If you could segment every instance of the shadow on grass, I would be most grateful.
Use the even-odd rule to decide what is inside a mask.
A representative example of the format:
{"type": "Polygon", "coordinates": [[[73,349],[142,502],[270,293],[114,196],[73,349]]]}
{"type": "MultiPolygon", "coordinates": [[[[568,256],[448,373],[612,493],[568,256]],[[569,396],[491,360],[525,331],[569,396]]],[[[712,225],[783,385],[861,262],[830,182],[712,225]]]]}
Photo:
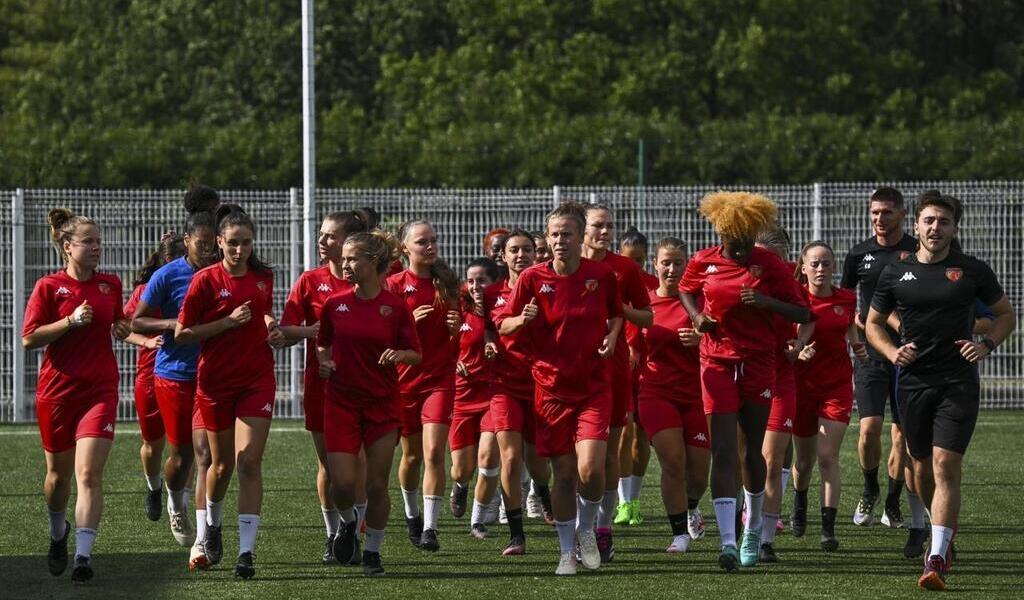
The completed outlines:
{"type": "Polygon", "coordinates": [[[183,553],[104,553],[95,555],[92,560],[95,576],[88,584],[76,585],[71,582],[71,574],[73,557],[69,557],[69,564],[64,573],[56,577],[49,574],[45,554],[12,556],[0,556],[0,596],[6,600],[26,598],[96,598],[106,600],[125,597],[161,597],[179,583],[183,571],[187,572],[183,553]]]}

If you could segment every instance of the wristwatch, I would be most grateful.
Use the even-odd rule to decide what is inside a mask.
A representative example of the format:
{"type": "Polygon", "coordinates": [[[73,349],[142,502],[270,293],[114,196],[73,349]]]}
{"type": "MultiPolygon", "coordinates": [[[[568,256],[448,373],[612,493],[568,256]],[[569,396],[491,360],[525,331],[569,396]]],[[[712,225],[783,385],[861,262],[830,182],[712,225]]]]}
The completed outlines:
{"type": "Polygon", "coordinates": [[[989,352],[990,353],[994,352],[997,346],[995,342],[989,337],[986,336],[981,338],[980,342],[985,345],[989,352]]]}

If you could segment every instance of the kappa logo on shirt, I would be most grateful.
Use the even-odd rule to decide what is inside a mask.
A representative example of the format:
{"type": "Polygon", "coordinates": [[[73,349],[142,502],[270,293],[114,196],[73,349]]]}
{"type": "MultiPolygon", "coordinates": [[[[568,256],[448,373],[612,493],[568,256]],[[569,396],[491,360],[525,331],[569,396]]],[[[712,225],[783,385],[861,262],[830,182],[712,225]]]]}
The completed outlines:
{"type": "Polygon", "coordinates": [[[864,262],[868,262],[868,263],[873,261],[876,259],[869,253],[864,255],[863,260],[864,262]]]}
{"type": "Polygon", "coordinates": [[[793,423],[792,419],[787,418],[785,422],[784,423],[784,427],[792,429],[791,428],[793,427],[793,423]]]}
{"type": "Polygon", "coordinates": [[[417,292],[417,288],[414,286],[410,284],[408,284],[404,289],[404,293],[413,293],[417,292]]]}
{"type": "Polygon", "coordinates": [[[103,429],[106,432],[114,433],[114,427],[112,424],[108,423],[103,429]]]}
{"type": "Polygon", "coordinates": [[[498,306],[503,306],[507,303],[506,302],[505,298],[501,297],[500,297],[496,300],[495,304],[496,308],[498,306]]]}
{"type": "Polygon", "coordinates": [[[223,288],[218,292],[218,296],[221,298],[226,298],[231,296],[232,295],[230,291],[225,288],[223,288]]]}
{"type": "Polygon", "coordinates": [[[262,411],[268,413],[272,413],[273,409],[272,405],[271,403],[267,403],[262,409],[262,411]]]}
{"type": "Polygon", "coordinates": [[[343,304],[339,304],[336,310],[338,312],[350,312],[349,308],[346,304],[342,303],[343,304]]]}
{"type": "Polygon", "coordinates": [[[326,283],[322,283],[318,286],[317,291],[320,292],[331,292],[332,288],[326,283]]]}
{"type": "Polygon", "coordinates": [[[914,276],[913,272],[908,271],[903,274],[899,281],[915,281],[918,279],[914,276]]]}
{"type": "Polygon", "coordinates": [[[771,399],[772,397],[772,393],[770,389],[771,388],[765,388],[761,394],[759,395],[762,397],[766,399],[771,399]]]}
{"type": "Polygon", "coordinates": [[[718,271],[717,266],[712,264],[713,265],[708,265],[704,273],[705,274],[710,274],[717,273],[718,271]]]}
{"type": "Polygon", "coordinates": [[[57,288],[56,292],[55,292],[57,296],[69,296],[73,293],[65,286],[61,286],[57,288]]]}
{"type": "Polygon", "coordinates": [[[540,289],[540,293],[552,293],[556,290],[555,289],[554,287],[546,283],[542,285],[540,289]]]}
{"type": "Polygon", "coordinates": [[[466,322],[464,322],[460,327],[460,332],[467,332],[472,331],[472,328],[470,324],[466,322]]]}
{"type": "Polygon", "coordinates": [[[695,435],[693,439],[700,442],[706,442],[707,440],[707,436],[702,432],[700,432],[695,435]]]}

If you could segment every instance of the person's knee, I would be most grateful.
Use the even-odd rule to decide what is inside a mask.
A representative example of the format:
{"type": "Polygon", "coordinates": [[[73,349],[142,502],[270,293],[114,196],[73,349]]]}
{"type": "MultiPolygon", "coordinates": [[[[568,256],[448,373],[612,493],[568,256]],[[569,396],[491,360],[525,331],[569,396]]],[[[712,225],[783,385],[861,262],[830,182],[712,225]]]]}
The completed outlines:
{"type": "Polygon", "coordinates": [[[960,477],[961,460],[947,453],[938,453],[933,458],[933,475],[936,480],[948,483],[955,483],[959,481],[960,477]]]}
{"type": "Polygon", "coordinates": [[[80,488],[92,489],[96,489],[100,487],[102,483],[102,469],[92,465],[82,465],[77,468],[75,476],[77,483],[80,488]]]}
{"type": "Polygon", "coordinates": [[[236,467],[240,479],[259,479],[261,475],[261,469],[262,457],[257,455],[252,449],[247,449],[238,453],[236,461],[236,467]]]}

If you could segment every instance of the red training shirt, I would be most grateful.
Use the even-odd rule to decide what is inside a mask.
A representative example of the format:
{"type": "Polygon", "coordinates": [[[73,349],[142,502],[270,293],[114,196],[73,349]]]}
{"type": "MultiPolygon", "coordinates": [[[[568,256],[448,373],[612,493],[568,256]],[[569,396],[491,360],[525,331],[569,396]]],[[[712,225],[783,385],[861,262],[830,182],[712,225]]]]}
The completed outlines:
{"type": "MultiPolygon", "coordinates": [[[[498,353],[494,360],[494,380],[511,393],[521,397],[533,397],[534,387],[530,364],[530,332],[536,328],[536,319],[522,329],[510,335],[499,335],[497,341],[498,353]]],[[[506,280],[486,288],[484,302],[488,316],[496,331],[506,318],[518,316],[519,313],[512,314],[509,310],[512,289],[506,280]]]]}
{"type": "Polygon", "coordinates": [[[691,399],[699,403],[701,398],[700,365],[700,352],[698,347],[685,347],[680,340],[678,330],[682,328],[693,328],[692,323],[678,296],[661,297],[655,292],[650,292],[651,305],[654,311],[654,324],[646,330],[646,336],[648,349],[646,363],[641,375],[641,385],[645,387],[655,387],[665,391],[665,397],[691,399]]]}
{"type": "Polygon", "coordinates": [[[826,387],[834,384],[851,382],[853,368],[847,347],[846,334],[856,315],[857,298],[855,292],[841,288],[833,288],[833,295],[826,297],[819,297],[808,293],[810,308],[816,318],[815,329],[810,341],[815,343],[815,356],[809,361],[799,361],[795,362],[798,384],[801,388],[811,384],[815,387],[826,387]]]}
{"type": "Polygon", "coordinates": [[[416,323],[417,334],[423,348],[427,349],[420,364],[415,366],[398,365],[400,390],[403,394],[422,393],[453,389],[457,353],[458,347],[451,337],[446,323],[448,307],[441,302],[431,278],[420,278],[408,269],[387,279],[387,288],[403,300],[410,313],[417,307],[427,305],[434,306],[433,312],[416,323]]]}
{"type": "MultiPolygon", "coordinates": [[[[145,374],[152,376],[154,371],[156,355],[158,351],[156,348],[150,349],[140,346],[137,351],[136,372],[141,375],[145,374]]],[[[141,284],[135,287],[128,301],[124,306],[123,311],[123,315],[134,315],[136,309],[147,284],[141,284]]],[[[159,307],[152,307],[147,315],[156,318],[162,318],[160,312],[159,307]]]]}

